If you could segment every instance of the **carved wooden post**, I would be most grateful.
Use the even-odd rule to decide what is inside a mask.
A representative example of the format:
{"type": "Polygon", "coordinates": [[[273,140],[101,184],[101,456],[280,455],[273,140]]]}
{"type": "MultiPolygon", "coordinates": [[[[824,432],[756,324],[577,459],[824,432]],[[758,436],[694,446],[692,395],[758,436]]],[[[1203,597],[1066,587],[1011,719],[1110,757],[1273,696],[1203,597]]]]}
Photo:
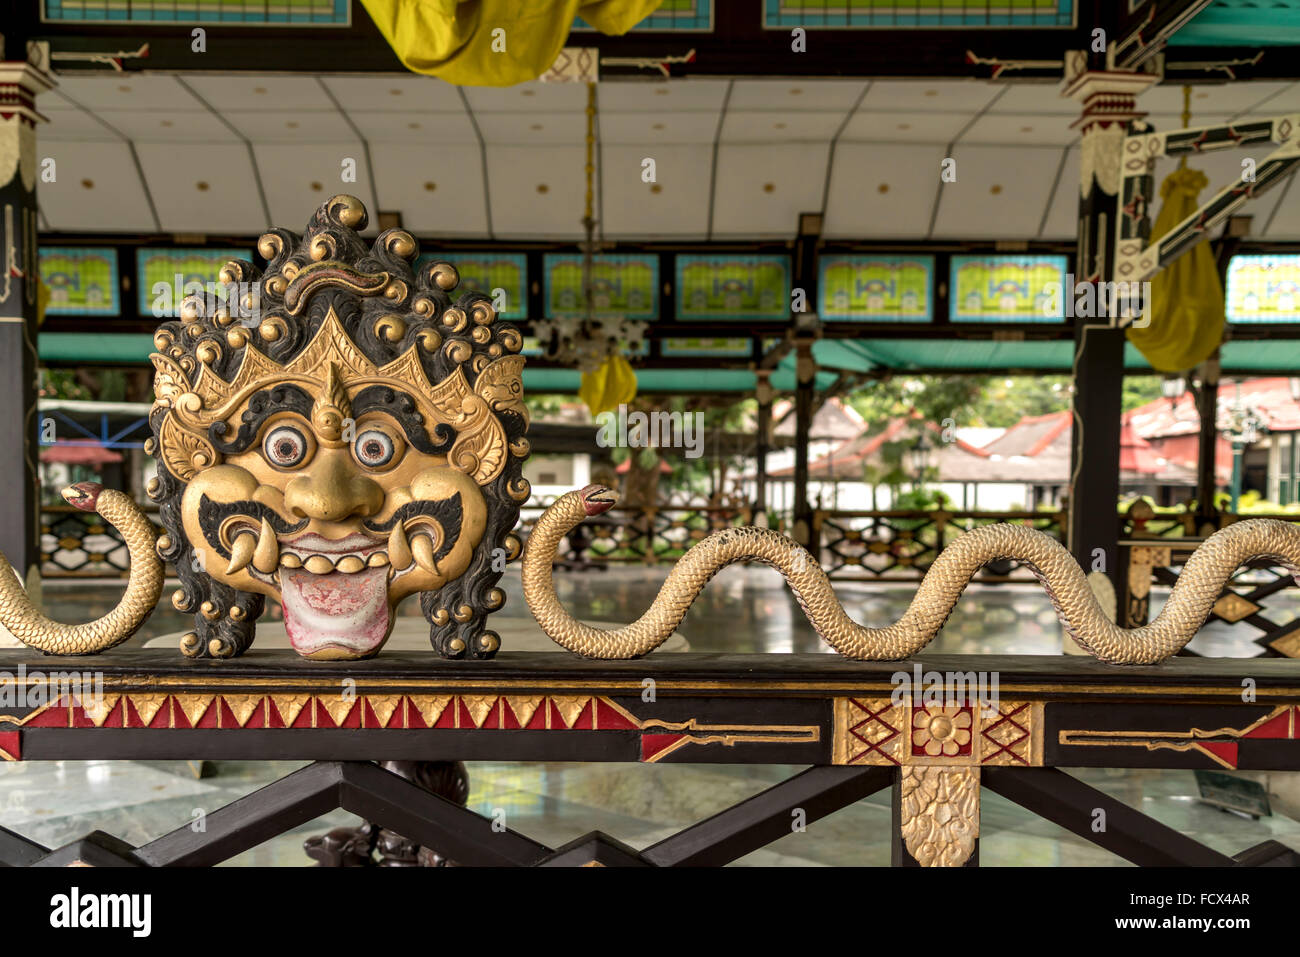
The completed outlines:
{"type": "Polygon", "coordinates": [[[766,459],[769,448],[771,427],[773,391],[769,380],[770,370],[759,370],[757,374],[756,397],[758,403],[755,447],[756,469],[754,507],[756,511],[755,521],[763,527],[767,526],[766,517],[767,485],[766,459]]]}
{"type": "Polygon", "coordinates": [[[810,428],[813,415],[813,405],[816,367],[812,352],[812,340],[800,339],[796,347],[795,460],[794,472],[793,537],[816,555],[816,544],[813,540],[812,523],[812,507],[808,497],[810,428]]]}
{"type": "Polygon", "coordinates": [[[36,151],[36,124],[45,120],[35,109],[35,97],[57,85],[39,61],[49,53],[45,45],[33,45],[38,62],[0,61],[0,256],[0,406],[0,487],[5,488],[5,507],[0,510],[0,550],[24,576],[39,565],[39,523],[38,424],[36,405],[38,357],[36,348],[37,306],[39,279],[36,197],[38,162],[36,151]]]}

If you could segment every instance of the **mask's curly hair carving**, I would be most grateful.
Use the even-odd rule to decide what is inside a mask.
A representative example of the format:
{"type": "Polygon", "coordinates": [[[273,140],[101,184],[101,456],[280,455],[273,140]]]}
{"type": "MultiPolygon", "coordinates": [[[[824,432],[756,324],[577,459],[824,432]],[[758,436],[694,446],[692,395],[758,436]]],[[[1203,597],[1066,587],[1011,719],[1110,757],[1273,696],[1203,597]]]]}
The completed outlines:
{"type": "MultiPolygon", "coordinates": [[[[460,278],[451,264],[437,261],[413,273],[412,265],[419,251],[415,240],[402,229],[386,229],[369,247],[357,234],[367,226],[367,213],[359,200],[340,194],[322,204],[301,235],[276,227],[259,238],[258,251],[268,264],[263,271],[247,260],[230,261],[218,275],[225,288],[237,290],[241,301],[226,300],[209,309],[201,299],[187,299],[180,308],[180,318],[160,324],[154,346],[193,380],[201,363],[228,383],[234,380],[250,345],[283,366],[305,350],[332,310],[353,344],[378,367],[414,350],[430,383],[438,383],[461,368],[472,391],[480,373],[495,359],[520,352],[522,337],[513,325],[496,322],[490,299],[478,292],[456,293],[460,278]]],[[[508,440],[505,468],[482,489],[487,503],[487,525],[466,572],[436,592],[421,593],[421,605],[431,624],[431,642],[445,657],[491,657],[500,645],[497,635],[484,631],[487,614],[503,605],[504,595],[498,587],[504,557],[515,558],[521,548],[512,531],[529,490],[521,470],[528,451],[526,418],[507,408],[495,412],[508,440]]],[[[251,645],[255,623],[264,609],[264,596],[237,590],[214,580],[182,529],[181,499],[188,482],[159,456],[158,479],[149,489],[167,533],[160,543],[160,555],[174,565],[182,586],[172,599],[177,610],[195,613],[196,632],[186,638],[182,650],[195,657],[233,657],[251,645]]],[[[380,391],[364,400],[389,410],[433,450],[447,449],[456,436],[447,424],[425,423],[401,396],[380,391]]],[[[157,403],[150,414],[153,453],[159,452],[163,425],[171,410],[156,379],[157,403]]],[[[237,434],[209,434],[213,448],[230,447],[237,434]]],[[[291,390],[282,390],[281,400],[291,404],[291,390]]]]}

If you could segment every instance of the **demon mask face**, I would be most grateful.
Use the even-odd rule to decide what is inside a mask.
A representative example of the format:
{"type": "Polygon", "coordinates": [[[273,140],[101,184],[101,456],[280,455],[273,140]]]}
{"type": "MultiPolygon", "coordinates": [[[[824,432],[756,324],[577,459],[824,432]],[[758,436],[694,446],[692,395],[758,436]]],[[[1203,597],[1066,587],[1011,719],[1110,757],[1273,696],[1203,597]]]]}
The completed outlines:
{"type": "Polygon", "coordinates": [[[415,241],[401,229],[385,231],[368,250],[356,233],[367,221],[359,200],[339,195],[320,207],[303,238],[279,229],[262,236],[258,249],[270,263],[264,275],[247,262],[228,263],[219,278],[242,298],[209,311],[188,299],[179,320],[163,324],[155,337],[155,405],[150,417],[160,476],[150,489],[166,529],[159,552],[174,563],[183,586],[172,599],[179,610],[195,612],[196,631],[186,636],[181,650],[194,657],[230,657],[246,650],[267,596],[281,601],[291,644],[305,658],[364,658],[377,653],[392,631],[397,603],[419,591],[436,650],[448,657],[491,657],[500,638],[484,628],[486,616],[505,602],[496,581],[520,545],[511,532],[529,490],[520,468],[528,452],[519,331],[497,322],[489,300],[475,292],[449,299],[459,280],[452,265],[438,262],[414,276],[415,241]],[[255,303],[253,318],[238,318],[255,303]]]}

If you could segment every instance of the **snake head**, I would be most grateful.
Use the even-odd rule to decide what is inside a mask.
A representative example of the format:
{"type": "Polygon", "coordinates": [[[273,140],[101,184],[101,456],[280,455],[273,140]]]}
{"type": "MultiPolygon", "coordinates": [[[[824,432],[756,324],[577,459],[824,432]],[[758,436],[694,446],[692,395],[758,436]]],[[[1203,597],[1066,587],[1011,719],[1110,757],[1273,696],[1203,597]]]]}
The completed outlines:
{"type": "Polygon", "coordinates": [[[102,485],[91,482],[80,482],[62,490],[62,496],[69,504],[80,510],[87,512],[96,512],[99,496],[104,490],[102,485]]]}
{"type": "Polygon", "coordinates": [[[606,512],[618,502],[618,494],[606,486],[594,484],[581,489],[579,493],[583,501],[587,517],[592,517],[606,512]]]}

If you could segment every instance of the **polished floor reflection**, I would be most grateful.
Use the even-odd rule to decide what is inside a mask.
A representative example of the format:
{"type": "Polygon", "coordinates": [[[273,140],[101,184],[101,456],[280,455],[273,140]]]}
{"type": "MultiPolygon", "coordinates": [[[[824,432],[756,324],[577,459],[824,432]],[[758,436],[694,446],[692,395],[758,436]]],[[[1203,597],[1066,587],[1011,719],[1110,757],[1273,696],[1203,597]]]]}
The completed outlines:
{"type": "MultiPolygon", "coordinates": [[[[505,813],[506,825],[554,847],[594,829],[642,848],[797,773],[796,767],[471,763],[471,807],[483,814],[505,813]]],[[[0,824],[52,847],[99,829],[138,844],[189,823],[299,766],[290,762],[212,762],[94,762],[11,763],[0,767],[0,824]]],[[[827,652],[775,571],[754,567],[725,569],[706,589],[680,628],[695,652],[827,652]]],[[[1072,772],[1093,786],[1228,855],[1271,838],[1300,849],[1300,824],[1284,812],[1298,813],[1285,796],[1297,790],[1289,776],[1273,775],[1268,788],[1283,792],[1271,816],[1252,820],[1201,804],[1191,771],[1114,771],[1085,769],[1072,772]]],[[[970,586],[932,648],[947,653],[1059,654],[1063,635],[1049,600],[1036,584],[970,586]]],[[[751,865],[888,864],[889,794],[879,794],[784,838],[740,862],[751,865]]],[[[1115,865],[1120,860],[987,791],[983,792],[981,859],[983,865],[1115,865]]],[[[557,575],[557,593],[576,616],[621,622],[639,616],[652,601],[667,570],[636,567],[557,575]]],[[[850,614],[860,622],[879,626],[898,618],[914,594],[915,585],[845,585],[835,588],[850,614]]],[[[121,586],[48,583],[45,591],[46,613],[60,620],[81,621],[102,614],[116,601],[121,586]]],[[[356,819],[337,811],[234,859],[233,864],[309,864],[300,849],[303,837],[356,819]]],[[[1217,625],[1196,640],[1202,654],[1251,655],[1253,630],[1217,625]]],[[[174,612],[167,598],[132,644],[187,628],[189,618],[174,612]]],[[[1291,619],[1300,608],[1289,593],[1270,599],[1270,617],[1279,623],[1291,619]]],[[[505,578],[509,614],[526,614],[515,569],[505,578]]],[[[418,602],[404,604],[403,614],[419,615],[418,602]]],[[[1153,614],[1164,597],[1155,595],[1153,614]]]]}

